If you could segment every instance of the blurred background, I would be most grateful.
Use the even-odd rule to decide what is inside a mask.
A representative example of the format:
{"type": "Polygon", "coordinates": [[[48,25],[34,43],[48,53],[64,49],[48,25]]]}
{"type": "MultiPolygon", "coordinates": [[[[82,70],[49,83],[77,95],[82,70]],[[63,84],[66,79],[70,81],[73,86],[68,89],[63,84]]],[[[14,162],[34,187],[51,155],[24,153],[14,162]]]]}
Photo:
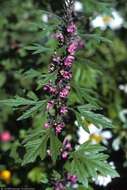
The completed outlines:
{"type": "MultiPolygon", "coordinates": [[[[127,190],[127,0],[82,0],[80,1],[75,1],[75,20],[79,29],[79,34],[85,42],[85,50],[79,53],[75,64],[73,68],[73,80],[96,91],[96,96],[100,101],[103,108],[103,114],[112,120],[115,127],[111,130],[107,129],[101,131],[91,124],[90,127],[91,134],[89,136],[81,126],[78,135],[79,143],[83,143],[88,139],[97,143],[101,143],[107,146],[110,157],[109,162],[119,172],[120,177],[111,181],[110,177],[104,178],[100,175],[97,182],[91,184],[91,188],[98,190],[127,190]]],[[[32,79],[26,79],[21,73],[32,68],[40,71],[44,73],[46,72],[51,55],[49,51],[42,54],[33,54],[25,49],[24,47],[34,42],[39,42],[44,43],[49,38],[55,27],[59,25],[59,17],[61,17],[63,12],[62,0],[28,0],[24,1],[20,0],[0,0],[0,99],[5,99],[13,97],[16,95],[30,97],[41,96],[41,90],[36,92],[36,82],[32,79]],[[56,18],[55,14],[59,15],[56,18]],[[40,28],[45,29],[40,31],[40,28]]],[[[40,182],[47,183],[46,173],[43,166],[38,166],[38,162],[22,168],[20,163],[21,159],[19,155],[20,151],[20,143],[25,137],[27,130],[32,127],[42,125],[42,119],[41,115],[37,115],[31,119],[20,121],[15,120],[19,116],[19,112],[15,111],[8,107],[0,107],[0,187],[18,187],[25,186],[31,187],[39,185],[40,182]]],[[[76,99],[75,94],[72,90],[71,97],[71,103],[75,103],[76,99]]],[[[48,46],[54,46],[54,41],[48,40],[48,46]]]]}

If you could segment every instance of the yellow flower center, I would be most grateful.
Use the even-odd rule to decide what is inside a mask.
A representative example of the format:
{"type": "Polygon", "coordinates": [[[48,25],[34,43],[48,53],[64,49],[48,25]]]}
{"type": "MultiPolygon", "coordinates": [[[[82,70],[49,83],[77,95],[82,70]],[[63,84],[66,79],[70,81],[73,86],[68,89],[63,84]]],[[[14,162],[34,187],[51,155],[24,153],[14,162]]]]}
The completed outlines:
{"type": "Polygon", "coordinates": [[[110,16],[103,16],[103,18],[102,18],[104,23],[107,24],[109,24],[112,20],[113,18],[110,16]]]}
{"type": "Polygon", "coordinates": [[[97,134],[91,134],[90,136],[90,140],[97,142],[95,143],[100,143],[103,139],[103,137],[101,135],[97,134]]]}

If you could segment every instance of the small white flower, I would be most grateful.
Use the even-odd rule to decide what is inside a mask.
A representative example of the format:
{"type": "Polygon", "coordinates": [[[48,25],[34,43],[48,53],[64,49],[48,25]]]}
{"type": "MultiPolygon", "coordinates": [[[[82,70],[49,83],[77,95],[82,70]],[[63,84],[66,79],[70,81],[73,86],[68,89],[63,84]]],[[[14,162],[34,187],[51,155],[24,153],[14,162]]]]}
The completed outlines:
{"type": "Polygon", "coordinates": [[[91,25],[93,28],[97,28],[98,27],[102,29],[103,30],[105,30],[107,26],[104,22],[103,19],[104,18],[100,15],[98,15],[95,19],[91,21],[91,25]]]}
{"type": "Polygon", "coordinates": [[[83,6],[81,2],[77,1],[75,1],[74,6],[75,11],[79,12],[83,10],[83,6]]]}
{"type": "Polygon", "coordinates": [[[110,166],[111,164],[112,169],[116,169],[115,165],[113,161],[109,162],[110,166]]]}
{"type": "Polygon", "coordinates": [[[110,23],[109,21],[109,27],[112,29],[117,29],[121,28],[121,27],[123,23],[123,19],[118,12],[114,10],[112,13],[113,19],[112,19],[110,23]]]}
{"type": "Polygon", "coordinates": [[[102,131],[101,133],[102,139],[103,137],[102,141],[104,145],[108,145],[108,140],[112,138],[112,134],[111,131],[107,130],[106,131],[102,131]]]}
{"type": "Polygon", "coordinates": [[[97,179],[95,180],[94,180],[96,185],[103,186],[107,186],[107,184],[109,184],[112,180],[111,176],[109,176],[109,175],[105,177],[105,176],[98,175],[97,179]]]}
{"type": "Polygon", "coordinates": [[[126,94],[127,92],[127,84],[123,85],[121,85],[123,84],[119,85],[119,89],[125,92],[126,94]]]}
{"type": "Polygon", "coordinates": [[[46,23],[48,22],[48,15],[47,14],[43,14],[42,17],[42,21],[46,23]]]}
{"type": "Polygon", "coordinates": [[[115,10],[113,10],[112,13],[112,17],[107,15],[98,15],[95,19],[91,21],[91,26],[94,28],[98,27],[102,29],[103,30],[105,30],[108,26],[112,29],[114,30],[120,28],[123,24],[124,20],[119,13],[115,10]]]}
{"type": "Polygon", "coordinates": [[[78,144],[83,144],[85,142],[89,140],[90,134],[83,129],[83,127],[79,127],[78,134],[79,138],[78,142],[80,143],[78,144]]]}
{"type": "MultiPolygon", "coordinates": [[[[91,139],[92,142],[94,143],[98,143],[102,141],[106,146],[108,143],[108,141],[107,140],[112,138],[112,133],[110,131],[106,130],[107,131],[102,131],[102,129],[98,129],[95,125],[91,124],[88,126],[88,128],[90,132],[91,133],[86,132],[84,128],[81,126],[80,126],[78,131],[79,141],[78,139],[79,144],[82,144],[91,139]]],[[[76,123],[77,125],[77,122],[76,123]]]]}
{"type": "Polygon", "coordinates": [[[113,149],[116,151],[118,151],[120,148],[120,142],[121,144],[120,138],[116,138],[116,140],[115,138],[112,144],[113,149]]]}
{"type": "MultiPolygon", "coordinates": [[[[97,179],[93,179],[93,181],[94,181],[96,185],[103,186],[107,186],[112,180],[111,176],[107,175],[108,176],[103,176],[99,175],[98,174],[97,179]]],[[[109,162],[110,166],[111,164],[112,169],[115,169],[116,168],[114,164],[114,162],[109,162]]]]}

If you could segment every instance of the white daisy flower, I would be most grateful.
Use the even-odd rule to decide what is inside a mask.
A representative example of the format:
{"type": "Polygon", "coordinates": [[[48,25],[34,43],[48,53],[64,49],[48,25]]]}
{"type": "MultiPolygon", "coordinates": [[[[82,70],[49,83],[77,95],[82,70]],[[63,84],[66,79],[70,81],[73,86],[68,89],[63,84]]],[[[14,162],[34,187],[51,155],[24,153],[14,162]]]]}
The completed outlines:
{"type": "MultiPolygon", "coordinates": [[[[112,134],[111,131],[107,130],[105,131],[101,131],[103,130],[98,128],[93,124],[91,124],[88,126],[90,133],[86,132],[84,128],[81,126],[80,126],[78,131],[79,141],[78,139],[79,144],[82,144],[89,140],[91,140],[91,142],[96,143],[103,142],[106,146],[108,143],[108,141],[107,140],[112,138],[112,134]]],[[[77,125],[77,122],[76,123],[77,125]]]]}
{"type": "Polygon", "coordinates": [[[99,15],[94,19],[91,21],[91,25],[93,28],[97,28],[98,27],[102,29],[103,30],[105,30],[108,26],[112,29],[114,30],[117,29],[121,28],[121,27],[123,24],[124,20],[119,13],[115,10],[112,11],[112,16],[104,15],[99,15]]]}

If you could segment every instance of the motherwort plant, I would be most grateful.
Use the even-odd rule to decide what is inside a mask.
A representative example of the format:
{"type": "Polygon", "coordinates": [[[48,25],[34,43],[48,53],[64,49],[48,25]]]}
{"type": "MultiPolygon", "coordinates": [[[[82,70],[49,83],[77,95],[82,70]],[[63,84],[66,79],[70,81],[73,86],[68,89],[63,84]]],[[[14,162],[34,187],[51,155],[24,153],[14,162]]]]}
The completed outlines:
{"type": "Polygon", "coordinates": [[[80,189],[84,187],[88,187],[89,182],[95,181],[97,179],[98,175],[115,177],[118,176],[117,172],[108,164],[107,160],[108,156],[104,152],[106,148],[98,144],[92,144],[89,140],[80,146],[77,139],[77,134],[78,126],[82,126],[89,133],[88,123],[91,123],[95,125],[99,128],[108,128],[112,127],[111,121],[99,113],[98,112],[99,107],[91,90],[73,82],[73,65],[76,64],[77,55],[80,50],[85,51],[85,47],[84,42],[79,35],[75,21],[74,4],[74,0],[65,0],[64,7],[64,14],[60,21],[59,25],[55,31],[55,34],[50,25],[46,29],[52,31],[54,33],[49,37],[55,41],[55,47],[43,46],[43,44],[35,44],[26,49],[30,49],[37,53],[52,54],[48,69],[48,73],[43,74],[35,69],[32,69],[23,73],[24,77],[34,80],[38,85],[37,90],[40,90],[43,95],[43,99],[40,100],[33,92],[31,97],[33,98],[29,99],[17,96],[13,99],[5,100],[0,101],[0,103],[10,106],[17,109],[21,108],[26,111],[18,118],[18,120],[25,119],[39,115],[42,117],[42,122],[40,126],[36,128],[36,119],[34,120],[35,126],[33,129],[28,130],[28,133],[20,147],[25,147],[25,152],[22,164],[24,168],[26,164],[35,163],[40,167],[43,167],[43,178],[45,175],[45,180],[40,177],[40,181],[43,189],[51,190],[52,189],[59,190],[80,189]],[[73,90],[76,96],[75,105],[70,100],[70,94],[73,90]],[[79,124],[75,127],[75,121],[79,124]]]}

